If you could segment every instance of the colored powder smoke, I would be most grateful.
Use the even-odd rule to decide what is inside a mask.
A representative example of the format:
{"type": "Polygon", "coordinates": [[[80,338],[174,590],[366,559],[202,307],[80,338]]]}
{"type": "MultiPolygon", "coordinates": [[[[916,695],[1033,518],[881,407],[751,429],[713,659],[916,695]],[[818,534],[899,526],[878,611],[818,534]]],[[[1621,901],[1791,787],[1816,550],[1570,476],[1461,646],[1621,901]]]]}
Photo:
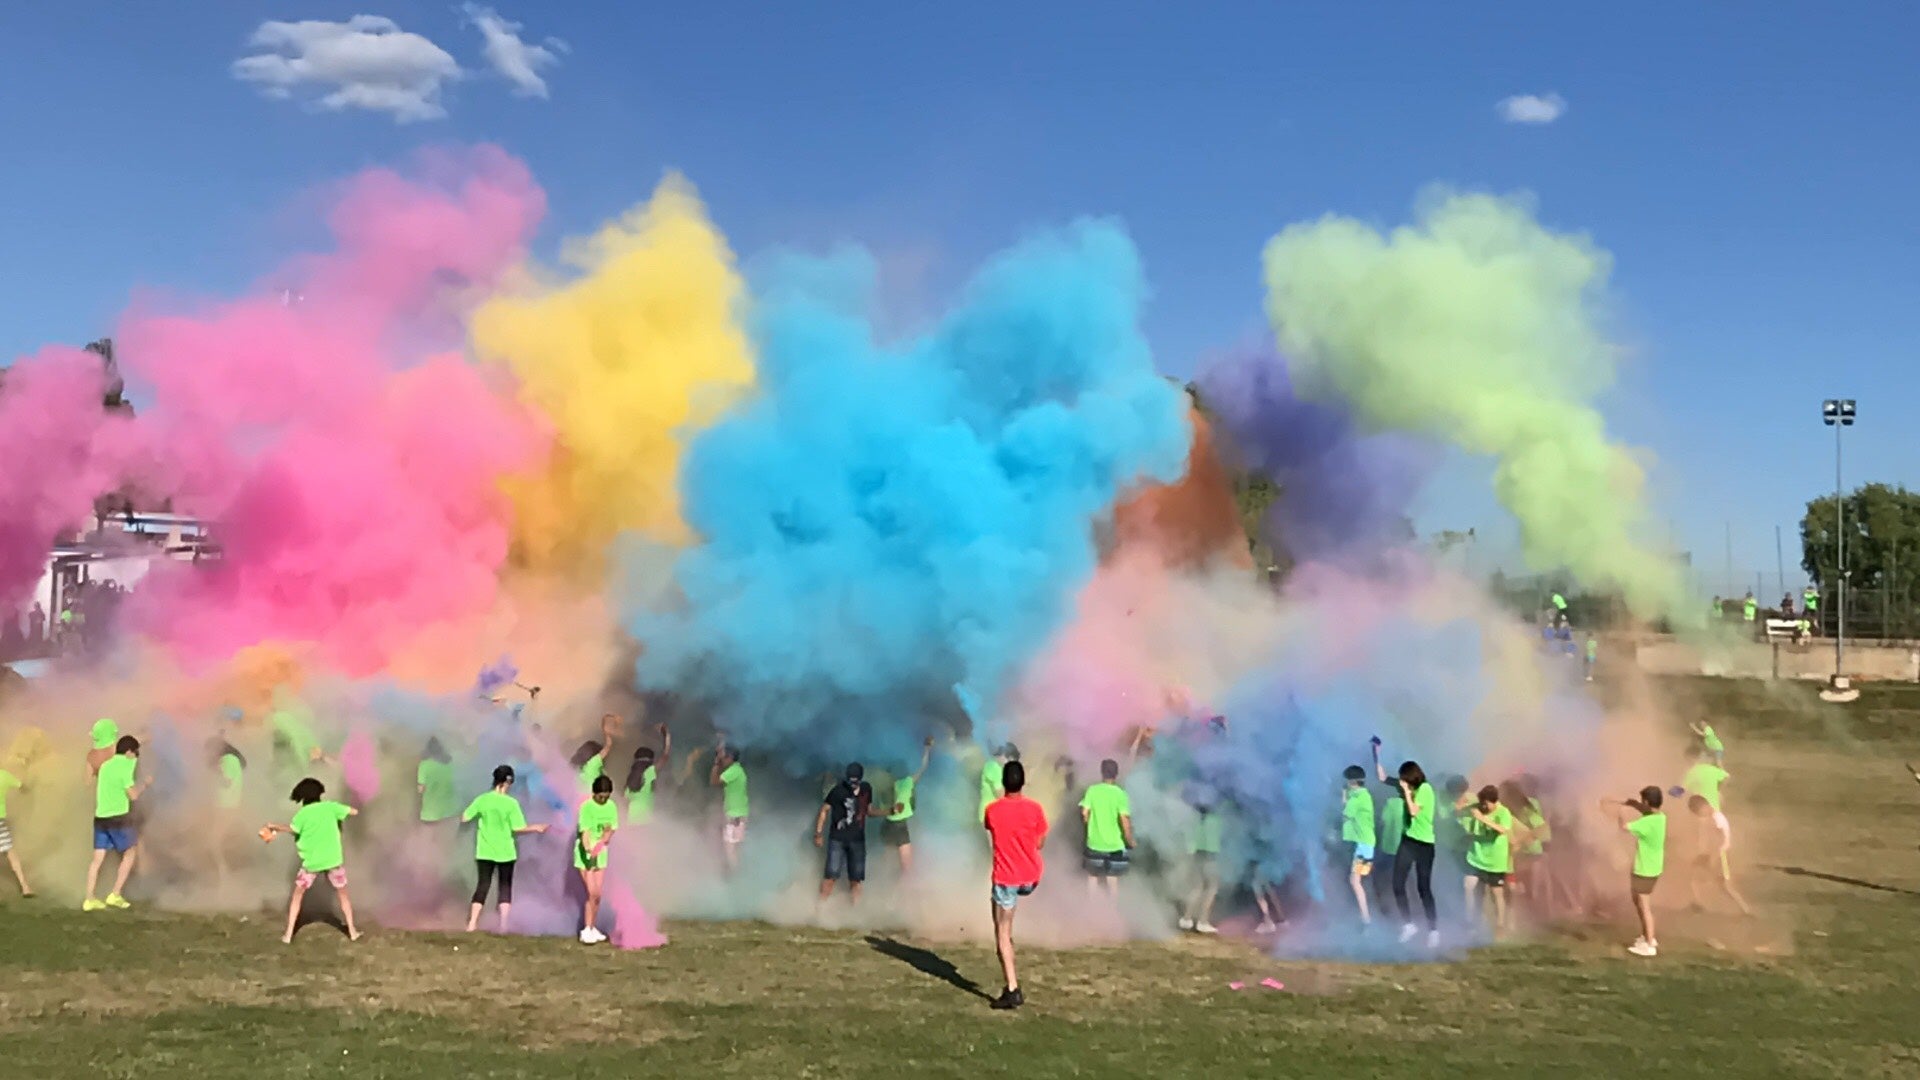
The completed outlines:
{"type": "Polygon", "coordinates": [[[1644,518],[1642,469],[1625,450],[1609,441],[1594,399],[1611,381],[1614,350],[1601,334],[1599,304],[1611,260],[1586,239],[1547,231],[1520,204],[1484,195],[1450,195],[1430,200],[1415,223],[1384,235],[1357,221],[1336,217],[1286,228],[1268,244],[1265,256],[1269,314],[1282,349],[1299,363],[1295,371],[1301,393],[1314,400],[1342,399],[1368,426],[1411,432],[1494,458],[1497,496],[1519,521],[1525,555],[1541,568],[1565,567],[1590,584],[1618,588],[1634,611],[1648,617],[1680,609],[1683,581],[1674,566],[1636,541],[1644,518]]]}
{"type": "Polygon", "coordinates": [[[1094,568],[1093,526],[1129,484],[1178,477],[1190,441],[1180,389],[1156,374],[1136,321],[1144,284],[1134,247],[1116,227],[1085,223],[1023,244],[981,271],[957,310],[926,336],[893,346],[876,341],[864,305],[872,285],[872,260],[851,252],[828,260],[777,259],[759,285],[753,323],[761,364],[762,392],[696,440],[683,479],[687,516],[702,541],[683,555],[675,571],[682,607],[636,617],[642,683],[705,698],[735,737],[805,753],[808,763],[832,763],[865,753],[899,761],[916,754],[925,719],[957,686],[979,721],[993,715],[1017,670],[1066,616],[1070,593],[1094,568]]]}
{"type": "Polygon", "coordinates": [[[219,523],[223,559],[192,573],[161,574],[137,594],[141,629],[193,661],[217,661],[250,644],[269,641],[311,643],[321,658],[347,673],[369,673],[387,666],[423,628],[479,617],[489,609],[507,551],[509,507],[496,490],[503,476],[531,465],[538,448],[535,425],[448,347],[457,343],[460,291],[487,285],[519,256],[544,200],[523,167],[498,151],[429,159],[419,180],[375,170],[349,183],[327,220],[339,249],[293,262],[281,276],[286,288],[185,315],[135,314],[121,330],[129,372],[152,404],[140,418],[177,508],[219,523]]]}
{"type": "Polygon", "coordinates": [[[690,184],[670,176],[643,206],[566,251],[566,262],[582,275],[572,280],[536,283],[495,296],[475,313],[471,331],[479,355],[503,364],[519,379],[521,396],[541,412],[553,429],[554,445],[544,467],[532,478],[514,482],[518,560],[538,569],[593,573],[601,569],[615,535],[631,532],[671,543],[686,540],[676,485],[684,441],[739,396],[754,378],[748,340],[738,322],[744,289],[723,236],[712,226],[690,184]]]}

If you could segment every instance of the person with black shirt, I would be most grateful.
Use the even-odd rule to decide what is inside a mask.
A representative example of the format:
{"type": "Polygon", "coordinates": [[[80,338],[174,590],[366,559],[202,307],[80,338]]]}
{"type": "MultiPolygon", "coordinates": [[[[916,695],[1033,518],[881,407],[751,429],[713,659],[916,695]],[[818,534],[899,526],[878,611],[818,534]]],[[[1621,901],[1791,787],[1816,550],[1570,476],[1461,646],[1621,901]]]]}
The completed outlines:
{"type": "Polygon", "coordinates": [[[820,898],[823,902],[833,894],[837,880],[844,875],[848,881],[850,900],[857,903],[860,897],[866,869],[866,824],[873,797],[872,786],[864,781],[864,767],[856,762],[847,767],[844,779],[827,793],[816,819],[815,844],[826,851],[820,898]]]}

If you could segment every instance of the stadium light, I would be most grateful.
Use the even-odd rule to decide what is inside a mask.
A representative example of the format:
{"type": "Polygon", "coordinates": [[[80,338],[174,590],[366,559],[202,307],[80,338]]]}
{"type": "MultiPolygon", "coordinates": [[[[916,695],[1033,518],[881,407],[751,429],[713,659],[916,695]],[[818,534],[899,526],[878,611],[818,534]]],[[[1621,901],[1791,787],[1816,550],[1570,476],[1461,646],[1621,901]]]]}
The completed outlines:
{"type": "Polygon", "coordinates": [[[1842,668],[1846,611],[1847,573],[1845,559],[1844,508],[1842,485],[1842,458],[1841,429],[1854,425],[1856,417],[1856,403],[1854,399],[1826,399],[1822,407],[1823,423],[1835,430],[1835,452],[1836,474],[1835,496],[1836,506],[1836,588],[1835,683],[1845,675],[1842,668]]]}

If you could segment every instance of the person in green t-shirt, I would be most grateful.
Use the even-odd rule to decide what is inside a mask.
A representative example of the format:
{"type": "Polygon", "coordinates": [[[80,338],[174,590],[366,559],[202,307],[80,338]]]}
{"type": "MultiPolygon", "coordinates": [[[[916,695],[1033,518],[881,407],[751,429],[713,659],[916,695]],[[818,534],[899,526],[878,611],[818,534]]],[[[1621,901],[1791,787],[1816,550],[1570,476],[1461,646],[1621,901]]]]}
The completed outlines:
{"type": "Polygon", "coordinates": [[[456,824],[458,809],[455,781],[450,756],[437,737],[430,737],[424,747],[416,772],[416,785],[419,802],[419,819],[423,824],[434,825],[443,823],[450,827],[456,824]]]}
{"type": "Polygon", "coordinates": [[[26,761],[17,756],[8,760],[4,767],[0,767],[0,853],[4,854],[9,867],[16,879],[23,898],[31,897],[35,895],[28,882],[13,842],[8,814],[8,797],[11,792],[24,790],[25,785],[20,775],[26,771],[26,761]]]}
{"type": "Polygon", "coordinates": [[[1005,794],[1002,782],[1005,763],[1019,760],[1018,750],[1009,742],[998,747],[983,764],[980,785],[980,795],[978,812],[980,821],[984,824],[987,807],[1005,794]]]}
{"type": "Polygon", "coordinates": [[[341,825],[347,818],[358,815],[358,810],[341,803],[324,800],[325,787],[318,779],[307,776],[294,786],[289,799],[301,806],[286,824],[268,824],[265,828],[266,838],[282,833],[293,834],[300,863],[291,895],[283,943],[292,944],[303,900],[308,889],[324,874],[338,898],[347,934],[351,941],[358,941],[362,935],[356,928],[345,869],[341,825]]]}
{"type": "Polygon", "coordinates": [[[662,739],[662,747],[657,757],[652,747],[644,745],[636,748],[625,782],[628,825],[643,826],[651,822],[654,810],[655,791],[660,769],[666,767],[670,761],[672,742],[667,724],[661,722],[656,729],[662,739]]]}
{"type": "Polygon", "coordinates": [[[1191,830],[1188,847],[1193,862],[1195,883],[1178,924],[1181,929],[1210,935],[1219,933],[1210,920],[1220,885],[1219,860],[1223,845],[1224,821],[1215,796],[1210,794],[1195,806],[1198,815],[1191,830]]]}
{"type": "MultiPolygon", "coordinates": [[[[1438,799],[1421,766],[1411,759],[1403,762],[1396,774],[1396,798],[1401,802],[1405,824],[1393,870],[1393,894],[1403,922],[1399,940],[1403,943],[1411,941],[1418,931],[1413,919],[1407,893],[1407,881],[1410,876],[1415,877],[1428,927],[1428,945],[1438,947],[1437,908],[1432,889],[1432,872],[1435,855],[1435,825],[1438,799]]],[[[1379,780],[1387,781],[1387,774],[1380,759],[1380,742],[1373,741],[1373,755],[1379,780]]]]}
{"type": "Polygon", "coordinates": [[[544,834],[549,830],[545,823],[528,825],[520,804],[509,792],[516,778],[513,768],[504,764],[495,768],[492,775],[493,788],[475,798],[460,815],[461,822],[476,822],[475,854],[477,882],[471,901],[467,932],[475,932],[488,894],[496,875],[499,882],[497,906],[500,932],[507,932],[513,894],[514,873],[517,863],[517,836],[528,834],[544,834]]]}
{"type": "MultiPolygon", "coordinates": [[[[138,840],[132,808],[148,785],[136,781],[140,742],[134,736],[121,736],[112,744],[113,754],[97,765],[93,855],[88,869],[83,911],[97,911],[107,908],[125,909],[132,905],[122,895],[138,857],[138,840]],[[120,860],[113,890],[104,901],[94,899],[99,875],[108,851],[120,854],[120,860]]],[[[99,728],[96,724],[96,742],[99,736],[99,728]]]]}
{"type": "Polygon", "coordinates": [[[1540,916],[1547,916],[1550,885],[1546,880],[1546,846],[1551,837],[1551,831],[1539,799],[1532,797],[1529,777],[1517,776],[1501,784],[1501,802],[1513,812],[1514,824],[1509,840],[1513,866],[1508,883],[1516,904],[1528,903],[1540,916]]]}
{"type": "Polygon", "coordinates": [[[240,831],[239,820],[244,798],[245,759],[241,752],[223,737],[215,736],[208,745],[209,760],[213,770],[216,811],[213,828],[206,831],[206,840],[215,870],[218,889],[224,894],[230,874],[229,845],[240,831]]]}
{"type": "Polygon", "coordinates": [[[710,771],[710,785],[722,789],[723,818],[723,850],[728,872],[737,871],[749,815],[748,774],[735,749],[727,746],[723,736],[716,749],[715,759],[710,771]]]}
{"type": "Polygon", "coordinates": [[[1101,781],[1089,787],[1080,802],[1081,815],[1087,831],[1084,865],[1089,875],[1090,889],[1097,893],[1103,886],[1110,897],[1117,894],[1118,880],[1129,868],[1129,851],[1134,845],[1129,796],[1117,783],[1119,765],[1115,759],[1106,759],[1100,763],[1101,781]]]}
{"type": "Polygon", "coordinates": [[[1366,771],[1361,765],[1351,765],[1343,773],[1341,841],[1347,848],[1350,887],[1355,898],[1362,925],[1370,925],[1371,919],[1364,880],[1372,873],[1376,841],[1375,810],[1372,794],[1366,789],[1366,771]]]}
{"type": "Polygon", "coordinates": [[[890,801],[880,826],[879,834],[883,843],[897,852],[903,877],[912,871],[912,843],[910,822],[914,815],[914,795],[930,764],[935,739],[929,737],[924,741],[922,758],[917,770],[910,775],[902,775],[895,779],[890,801]]]}
{"type": "Polygon", "coordinates": [[[1640,791],[1638,798],[1617,802],[1602,799],[1602,811],[1615,813],[1618,826],[1633,839],[1635,845],[1630,881],[1632,903],[1638,917],[1641,933],[1628,950],[1635,956],[1651,957],[1657,955],[1657,935],[1651,898],[1663,870],[1667,832],[1667,819],[1662,811],[1663,793],[1657,786],[1648,786],[1640,791]]]}
{"type": "Polygon", "coordinates": [[[1456,809],[1464,812],[1461,816],[1468,843],[1466,860],[1469,871],[1463,879],[1466,907],[1484,919],[1479,893],[1483,887],[1493,900],[1495,933],[1505,933],[1510,927],[1506,890],[1508,877],[1512,870],[1511,837],[1515,830],[1513,812],[1501,803],[1498,788],[1487,784],[1477,792],[1463,795],[1455,804],[1456,809]]]}
{"type": "Polygon", "coordinates": [[[1711,725],[1701,721],[1689,724],[1690,729],[1698,739],[1700,748],[1705,751],[1705,756],[1716,765],[1722,765],[1724,761],[1724,744],[1711,725]]]}
{"type": "Polygon", "coordinates": [[[618,808],[612,799],[613,785],[611,778],[602,775],[593,781],[590,797],[579,805],[573,847],[573,862],[585,889],[580,942],[591,945],[609,940],[598,928],[597,923],[609,846],[619,824],[618,808]]]}
{"type": "Polygon", "coordinates": [[[1692,754],[1694,761],[1684,774],[1680,785],[1686,792],[1704,797],[1714,810],[1723,810],[1721,788],[1730,781],[1730,774],[1712,761],[1709,753],[1703,748],[1696,748],[1692,754]]]}

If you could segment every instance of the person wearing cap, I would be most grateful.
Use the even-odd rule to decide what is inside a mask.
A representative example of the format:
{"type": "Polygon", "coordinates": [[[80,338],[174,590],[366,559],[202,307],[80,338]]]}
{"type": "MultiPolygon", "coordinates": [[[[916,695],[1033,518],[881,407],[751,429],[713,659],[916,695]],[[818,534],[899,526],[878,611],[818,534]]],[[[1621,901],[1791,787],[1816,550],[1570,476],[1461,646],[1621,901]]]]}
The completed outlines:
{"type": "Polygon", "coordinates": [[[104,763],[116,756],[115,746],[121,735],[115,720],[108,718],[103,718],[96,721],[90,731],[92,748],[86,759],[90,776],[96,776],[104,763]]]}
{"type": "Polygon", "coordinates": [[[827,793],[817,815],[814,839],[816,847],[825,848],[825,863],[819,898],[824,901],[832,896],[838,879],[844,876],[848,880],[850,900],[857,903],[861,895],[866,869],[866,828],[873,797],[872,787],[864,779],[864,767],[856,761],[847,766],[844,778],[827,793]]]}

